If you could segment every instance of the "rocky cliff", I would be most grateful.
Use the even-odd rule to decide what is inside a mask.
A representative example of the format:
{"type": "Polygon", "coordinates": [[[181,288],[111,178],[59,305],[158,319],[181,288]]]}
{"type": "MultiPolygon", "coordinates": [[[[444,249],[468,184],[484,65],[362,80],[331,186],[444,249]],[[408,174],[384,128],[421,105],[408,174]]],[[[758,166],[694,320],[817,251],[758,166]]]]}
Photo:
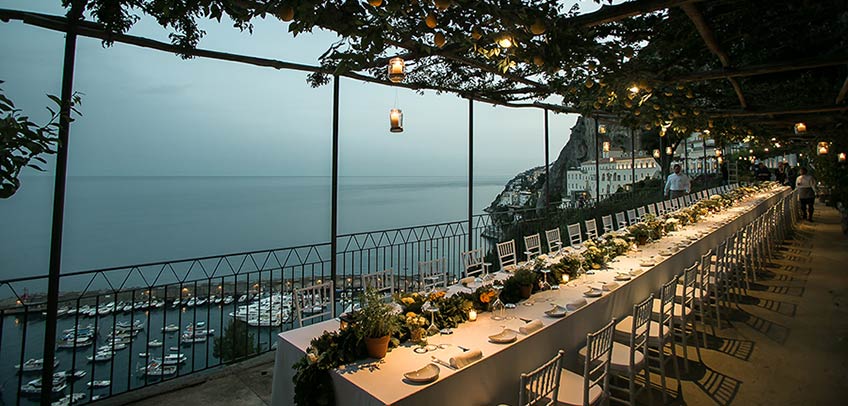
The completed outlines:
{"type": "MultiPolygon", "coordinates": [[[[525,203],[525,208],[545,206],[544,195],[546,190],[550,187],[550,200],[553,205],[557,204],[563,196],[566,182],[566,170],[570,168],[576,168],[583,162],[595,159],[595,119],[580,116],[571,130],[569,140],[549,168],[550,179],[538,178],[542,182],[527,182],[525,177],[534,170],[524,171],[513,178],[491,204],[489,209],[493,210],[502,205],[500,203],[504,194],[515,190],[515,185],[529,185],[529,189],[524,189],[534,197],[525,203]]],[[[601,135],[599,142],[610,141],[612,150],[621,149],[629,153],[631,146],[631,134],[630,129],[602,121],[606,128],[606,134],[601,135]]],[[[638,152],[641,148],[638,135],[635,140],[635,147],[638,152]]],[[[544,173],[544,167],[534,169],[544,173]]],[[[598,150],[602,150],[599,145],[598,150]]]]}

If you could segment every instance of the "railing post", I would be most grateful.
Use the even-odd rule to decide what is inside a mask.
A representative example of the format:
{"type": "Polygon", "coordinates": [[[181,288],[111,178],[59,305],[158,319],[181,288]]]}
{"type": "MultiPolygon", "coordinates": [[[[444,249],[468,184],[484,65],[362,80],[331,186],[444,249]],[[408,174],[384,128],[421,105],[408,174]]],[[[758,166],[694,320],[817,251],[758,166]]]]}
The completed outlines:
{"type": "Polygon", "coordinates": [[[547,210],[550,203],[550,192],[551,182],[549,170],[549,112],[546,107],[544,110],[544,143],[545,165],[545,176],[546,174],[545,183],[546,184],[545,191],[545,209],[547,210]]]}
{"type": "MultiPolygon", "coordinates": [[[[332,136],[332,178],[331,182],[332,186],[331,199],[331,278],[335,290],[337,281],[337,258],[338,212],[338,180],[339,164],[338,165],[339,144],[339,76],[335,74],[333,84],[333,113],[332,136]]],[[[335,315],[335,303],[333,303],[333,315],[335,315]]]]}
{"type": "Polygon", "coordinates": [[[473,235],[472,231],[473,223],[473,98],[469,97],[468,124],[468,187],[468,231],[467,251],[473,250],[473,235]]]}
{"type": "Polygon", "coordinates": [[[595,116],[594,120],[595,132],[594,130],[595,144],[595,175],[596,190],[595,188],[596,196],[596,202],[600,203],[600,188],[599,165],[600,156],[599,147],[599,120],[598,116],[595,116]]]}
{"type": "Polygon", "coordinates": [[[83,1],[74,1],[68,14],[68,22],[64,53],[64,57],[58,137],[57,155],[52,216],[51,245],[50,249],[46,320],[44,342],[41,395],[40,404],[45,405],[50,405],[52,401],[52,379],[54,371],[54,365],[57,328],[59,291],[61,267],[61,258],[65,200],[71,107],[73,95],[73,84],[76,41],[77,37],[76,30],[77,21],[82,18],[83,6],[83,1]]]}

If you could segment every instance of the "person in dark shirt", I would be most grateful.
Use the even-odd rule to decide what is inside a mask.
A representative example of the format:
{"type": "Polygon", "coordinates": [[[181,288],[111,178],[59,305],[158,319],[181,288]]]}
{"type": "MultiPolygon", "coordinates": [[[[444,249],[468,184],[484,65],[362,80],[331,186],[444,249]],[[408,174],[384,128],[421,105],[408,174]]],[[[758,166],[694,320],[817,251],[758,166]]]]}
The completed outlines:
{"type": "Polygon", "coordinates": [[[786,163],[784,162],[780,162],[777,169],[775,171],[775,179],[779,184],[784,185],[785,185],[787,180],[786,163]]]}
{"type": "Polygon", "coordinates": [[[771,179],[771,171],[762,163],[760,163],[755,173],[756,175],[757,180],[762,181],[767,181],[771,179]]]}
{"type": "Polygon", "coordinates": [[[729,173],[728,166],[726,162],[723,162],[720,167],[722,181],[722,185],[727,185],[729,182],[729,173]]]}

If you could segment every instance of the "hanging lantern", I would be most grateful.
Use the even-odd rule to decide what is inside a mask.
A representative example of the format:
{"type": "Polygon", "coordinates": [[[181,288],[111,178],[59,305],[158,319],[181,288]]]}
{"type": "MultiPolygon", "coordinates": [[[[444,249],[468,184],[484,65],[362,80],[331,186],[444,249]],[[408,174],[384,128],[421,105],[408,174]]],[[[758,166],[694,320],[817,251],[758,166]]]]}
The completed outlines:
{"type": "Polygon", "coordinates": [[[394,83],[398,83],[402,82],[405,78],[405,63],[403,59],[399,57],[394,57],[389,60],[388,67],[388,77],[390,81],[394,83]]]}
{"type": "Polygon", "coordinates": [[[828,154],[829,150],[829,143],[827,142],[819,142],[817,147],[818,155],[822,156],[828,154]]]}
{"type": "Polygon", "coordinates": [[[610,142],[608,141],[604,141],[602,145],[603,151],[604,152],[609,152],[610,150],[610,142]]]}
{"type": "Polygon", "coordinates": [[[397,133],[403,132],[403,115],[402,110],[394,108],[390,110],[390,132],[397,133]]]}
{"type": "Polygon", "coordinates": [[[719,149],[715,149],[715,154],[717,157],[721,157],[722,155],[722,151],[719,149]]]}
{"type": "Polygon", "coordinates": [[[846,153],[844,152],[840,152],[838,155],[838,162],[842,163],[846,162],[846,153]]]}
{"type": "Polygon", "coordinates": [[[801,134],[806,132],[806,127],[805,123],[801,122],[799,122],[794,125],[794,130],[795,134],[801,134]]]}
{"type": "Polygon", "coordinates": [[[671,155],[673,154],[673,150],[671,146],[667,146],[665,152],[666,150],[666,155],[671,155]]]}
{"type": "Polygon", "coordinates": [[[660,151],[659,149],[655,149],[654,148],[653,153],[654,158],[660,158],[660,151]]]}
{"type": "Polygon", "coordinates": [[[606,126],[604,124],[600,124],[598,128],[598,133],[601,134],[606,134],[607,132],[606,126]]]}
{"type": "Polygon", "coordinates": [[[504,35],[497,39],[497,44],[500,48],[504,49],[508,49],[512,47],[514,43],[513,42],[513,38],[508,35],[504,35]]]}
{"type": "Polygon", "coordinates": [[[631,94],[637,94],[639,91],[640,90],[638,86],[634,84],[628,89],[631,94]]]}
{"type": "Polygon", "coordinates": [[[719,156],[717,159],[718,164],[721,165],[723,162],[723,157],[719,156]]]}

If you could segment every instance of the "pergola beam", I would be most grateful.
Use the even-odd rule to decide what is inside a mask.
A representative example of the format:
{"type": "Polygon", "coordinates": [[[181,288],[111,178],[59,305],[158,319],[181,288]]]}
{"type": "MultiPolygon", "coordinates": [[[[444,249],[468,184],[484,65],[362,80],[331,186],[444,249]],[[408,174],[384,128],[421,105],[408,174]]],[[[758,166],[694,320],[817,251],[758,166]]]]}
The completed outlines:
{"type": "Polygon", "coordinates": [[[848,56],[841,56],[825,59],[811,59],[799,60],[748,66],[746,67],[727,67],[722,69],[698,72],[683,75],[664,79],[665,82],[691,82],[754,76],[775,73],[779,73],[800,70],[807,70],[844,64],[848,64],[848,56]]]}
{"type": "Polygon", "coordinates": [[[841,88],[835,101],[835,104],[839,104],[843,102],[845,99],[847,93],[848,95],[848,78],[847,76],[841,88]]]}
{"type": "MultiPolygon", "coordinates": [[[[680,6],[695,26],[706,45],[719,59],[723,67],[727,68],[731,66],[730,60],[728,54],[722,50],[717,40],[714,32],[702,15],[695,4],[686,2],[680,6]]],[[[746,109],[748,106],[743,93],[741,87],[734,77],[728,77],[727,79],[731,84],[738,98],[742,108],[746,109]]]]}
{"type": "Polygon", "coordinates": [[[698,2],[703,0],[638,0],[636,1],[631,1],[620,4],[603,6],[597,11],[570,18],[563,21],[566,24],[575,25],[590,28],[599,25],[653,12],[670,8],[679,7],[684,5],[698,2]]]}
{"type": "Polygon", "coordinates": [[[788,115],[797,114],[808,114],[829,113],[845,111],[848,111],[848,105],[845,106],[829,106],[809,107],[785,110],[763,111],[746,111],[724,112],[705,112],[712,117],[717,118],[747,117],[766,116],[788,115]]]}

